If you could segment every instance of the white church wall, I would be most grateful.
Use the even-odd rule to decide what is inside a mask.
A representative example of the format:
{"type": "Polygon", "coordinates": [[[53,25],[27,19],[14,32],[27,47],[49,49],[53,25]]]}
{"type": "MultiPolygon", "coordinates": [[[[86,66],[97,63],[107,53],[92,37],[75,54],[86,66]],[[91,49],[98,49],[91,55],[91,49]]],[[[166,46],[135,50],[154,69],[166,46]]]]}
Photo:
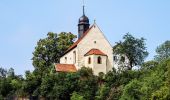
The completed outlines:
{"type": "Polygon", "coordinates": [[[90,50],[94,48],[101,50],[101,51],[107,55],[108,55],[107,66],[106,71],[109,72],[107,71],[112,70],[113,64],[113,54],[112,47],[107,40],[103,34],[100,30],[97,25],[94,25],[86,36],[82,39],[78,45],[78,50],[79,48],[78,52],[79,66],[81,66],[81,67],[85,65],[84,62],[85,62],[84,55],[90,50]]]}
{"type": "Polygon", "coordinates": [[[89,56],[85,56],[85,66],[91,68],[92,68],[92,69],[94,73],[94,75],[98,75],[99,72],[102,72],[106,74],[106,68],[107,56],[96,55],[89,55],[89,56]],[[99,56],[101,57],[101,64],[97,64],[99,63],[97,61],[99,56]],[[89,58],[90,56],[91,60],[90,65],[89,62],[89,58]]]}
{"type": "Polygon", "coordinates": [[[93,66],[93,70],[95,75],[98,75],[99,72],[102,72],[106,74],[106,68],[107,56],[106,56],[94,55],[93,57],[94,61],[93,66]],[[97,62],[99,56],[101,57],[101,64],[98,64],[98,60],[97,62]]]}
{"type": "Polygon", "coordinates": [[[93,69],[94,62],[94,58],[93,55],[89,55],[89,56],[85,56],[85,66],[93,69]],[[91,59],[91,63],[89,64],[88,60],[90,56],[91,59]]]}
{"type": "Polygon", "coordinates": [[[63,64],[75,64],[76,68],[77,67],[78,57],[78,53],[76,52],[78,52],[77,48],[74,48],[74,49],[67,53],[63,56],[60,58],[60,63],[63,64]]]}

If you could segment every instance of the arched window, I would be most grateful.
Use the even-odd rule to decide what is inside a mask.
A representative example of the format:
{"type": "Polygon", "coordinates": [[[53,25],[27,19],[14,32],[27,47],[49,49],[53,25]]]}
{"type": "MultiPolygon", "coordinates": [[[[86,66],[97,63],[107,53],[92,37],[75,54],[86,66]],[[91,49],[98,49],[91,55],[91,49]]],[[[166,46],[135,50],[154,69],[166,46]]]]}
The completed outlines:
{"type": "Polygon", "coordinates": [[[88,60],[88,64],[91,64],[91,58],[89,56],[88,60]]]}
{"type": "Polygon", "coordinates": [[[97,63],[100,64],[102,64],[102,58],[99,56],[97,59],[97,63]]]}
{"type": "Polygon", "coordinates": [[[74,51],[73,54],[73,62],[76,63],[76,51],[74,51]]]}
{"type": "Polygon", "coordinates": [[[65,57],[65,63],[67,63],[67,57],[65,57]]]}

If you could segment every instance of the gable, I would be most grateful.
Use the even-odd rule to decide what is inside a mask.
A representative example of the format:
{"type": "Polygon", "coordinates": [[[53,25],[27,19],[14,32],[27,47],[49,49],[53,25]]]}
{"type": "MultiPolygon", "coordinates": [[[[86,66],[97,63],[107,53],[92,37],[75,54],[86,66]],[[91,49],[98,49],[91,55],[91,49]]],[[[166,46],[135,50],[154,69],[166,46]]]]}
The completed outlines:
{"type": "Polygon", "coordinates": [[[69,48],[66,52],[67,53],[76,47],[77,47],[77,46],[80,42],[81,41],[83,40],[85,36],[89,33],[92,28],[97,28],[98,32],[99,30],[101,34],[102,32],[102,34],[107,41],[111,47],[112,47],[112,46],[108,40],[107,40],[105,36],[95,22],[83,35],[83,36],[79,39],[71,46],[69,48]]]}
{"type": "Polygon", "coordinates": [[[77,47],[77,46],[82,39],[87,35],[93,26],[93,24],[83,35],[81,38],[76,41],[73,45],[69,47],[65,54],[67,53],[76,47],[77,47]]]}
{"type": "MultiPolygon", "coordinates": [[[[97,25],[95,22],[91,27],[90,30],[88,30],[84,37],[80,40],[82,41],[78,41],[80,42],[76,45],[87,43],[85,42],[94,41],[94,42],[98,41],[98,43],[104,42],[106,46],[107,44],[107,47],[112,48],[112,46],[103,33],[97,25]]],[[[89,45],[91,45],[90,43],[89,45]]]]}
{"type": "MultiPolygon", "coordinates": [[[[111,45],[102,32],[99,28],[95,22],[84,34],[80,39],[79,39],[71,46],[69,48],[61,58],[65,56],[65,55],[70,53],[71,51],[77,47],[78,47],[78,53],[79,55],[83,55],[83,56],[90,50],[96,48],[94,49],[98,49],[102,51],[107,55],[112,55],[112,47],[111,45]],[[97,43],[96,43],[97,45],[94,45],[93,41],[97,41],[97,43]],[[104,45],[102,48],[100,44],[104,45]],[[90,43],[92,44],[89,44],[90,43]]],[[[81,59],[80,57],[79,59],[81,59]]]]}

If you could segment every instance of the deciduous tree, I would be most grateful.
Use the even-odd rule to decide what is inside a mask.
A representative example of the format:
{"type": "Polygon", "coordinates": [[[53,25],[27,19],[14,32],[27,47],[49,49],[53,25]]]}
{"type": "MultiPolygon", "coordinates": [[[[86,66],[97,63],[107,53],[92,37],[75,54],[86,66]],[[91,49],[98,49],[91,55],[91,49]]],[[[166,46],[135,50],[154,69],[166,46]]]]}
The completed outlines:
{"type": "Polygon", "coordinates": [[[127,34],[123,36],[123,41],[118,42],[113,48],[113,50],[114,54],[118,54],[117,55],[128,57],[127,58],[129,61],[128,69],[132,69],[133,66],[140,65],[144,62],[144,60],[148,55],[148,53],[146,49],[145,39],[144,38],[140,38],[140,39],[134,37],[128,33],[127,34]]]}
{"type": "Polygon", "coordinates": [[[164,43],[157,47],[156,51],[157,55],[155,57],[156,62],[157,61],[161,61],[170,57],[170,41],[165,41],[164,43]]]}

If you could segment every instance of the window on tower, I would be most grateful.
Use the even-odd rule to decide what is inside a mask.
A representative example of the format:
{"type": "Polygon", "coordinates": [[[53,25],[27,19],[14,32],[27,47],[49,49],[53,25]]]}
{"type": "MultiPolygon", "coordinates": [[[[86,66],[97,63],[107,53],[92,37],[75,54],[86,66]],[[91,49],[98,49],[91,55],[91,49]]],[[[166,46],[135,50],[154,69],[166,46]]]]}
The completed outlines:
{"type": "Polygon", "coordinates": [[[82,24],[80,27],[80,30],[83,30],[84,28],[82,24]]]}

